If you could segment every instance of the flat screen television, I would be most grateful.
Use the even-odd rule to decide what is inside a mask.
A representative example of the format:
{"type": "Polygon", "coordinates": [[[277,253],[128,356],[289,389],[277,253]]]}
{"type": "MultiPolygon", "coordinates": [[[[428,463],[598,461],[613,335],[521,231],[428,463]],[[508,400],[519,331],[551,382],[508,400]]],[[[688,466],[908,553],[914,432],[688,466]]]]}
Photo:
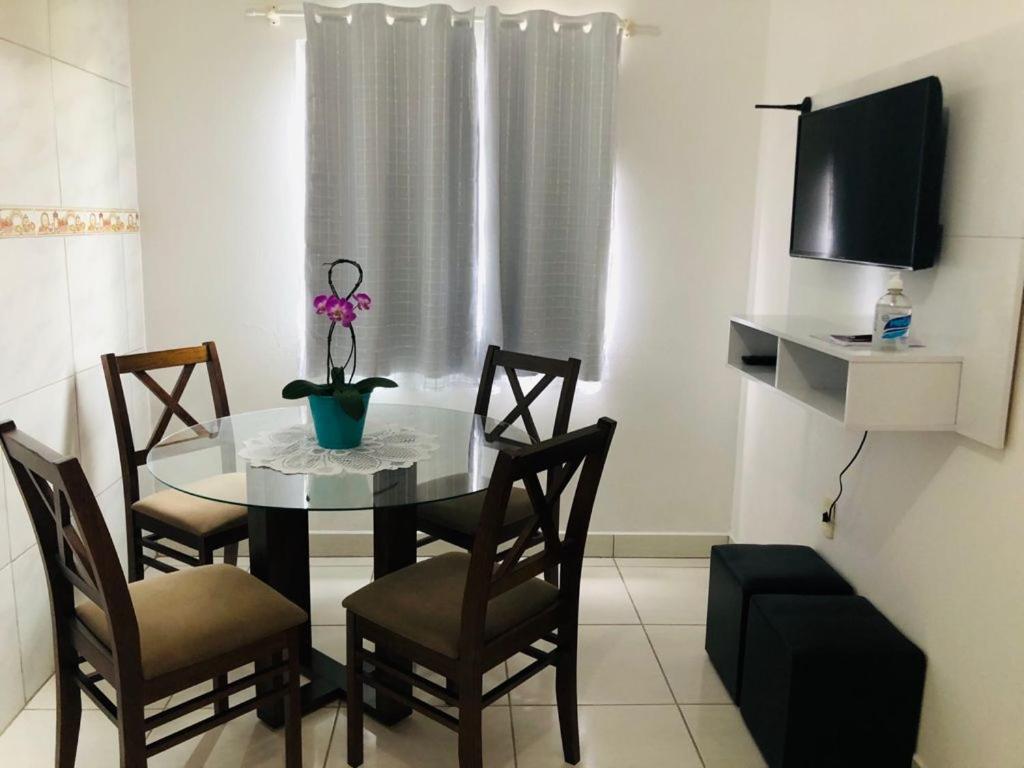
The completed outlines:
{"type": "Polygon", "coordinates": [[[942,88],[939,79],[933,76],[799,116],[799,123],[791,231],[790,252],[794,256],[903,269],[921,269],[933,266],[941,240],[939,213],[945,146],[942,88]]]}

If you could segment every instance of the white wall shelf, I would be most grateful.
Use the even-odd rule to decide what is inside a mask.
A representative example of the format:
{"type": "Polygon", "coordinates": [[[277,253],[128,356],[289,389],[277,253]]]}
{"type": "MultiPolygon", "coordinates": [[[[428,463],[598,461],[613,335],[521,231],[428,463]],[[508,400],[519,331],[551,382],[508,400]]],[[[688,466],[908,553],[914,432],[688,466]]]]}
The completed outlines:
{"type": "Polygon", "coordinates": [[[956,431],[963,357],[937,347],[918,348],[899,352],[884,352],[858,347],[843,347],[817,337],[833,333],[863,333],[865,318],[830,320],[804,316],[736,316],[730,320],[728,363],[750,379],[775,390],[851,428],[880,431],[956,431]],[[753,366],[745,364],[741,358],[750,354],[776,357],[775,366],[753,366]]]}

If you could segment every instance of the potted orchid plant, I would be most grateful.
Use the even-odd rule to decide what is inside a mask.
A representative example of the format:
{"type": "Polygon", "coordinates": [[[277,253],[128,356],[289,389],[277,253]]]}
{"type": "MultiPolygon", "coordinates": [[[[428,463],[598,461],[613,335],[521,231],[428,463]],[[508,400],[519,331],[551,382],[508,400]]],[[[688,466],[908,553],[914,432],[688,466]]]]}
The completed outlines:
{"type": "Polygon", "coordinates": [[[357,262],[347,259],[338,259],[328,265],[328,282],[331,293],[317,296],[313,299],[313,308],[316,314],[330,321],[327,337],[327,382],[319,383],[303,380],[292,381],[283,388],[282,396],[289,400],[308,398],[318,443],[324,448],[333,449],[353,448],[361,443],[371,391],[378,387],[397,387],[396,383],[388,378],[376,377],[355,381],[355,372],[357,360],[357,344],[354,324],[361,312],[369,311],[372,305],[371,296],[358,290],[363,280],[363,269],[357,262]],[[358,276],[343,299],[335,287],[333,276],[335,268],[343,264],[354,267],[358,276]],[[349,330],[350,344],[348,355],[344,363],[336,365],[332,350],[337,325],[349,330]]]}

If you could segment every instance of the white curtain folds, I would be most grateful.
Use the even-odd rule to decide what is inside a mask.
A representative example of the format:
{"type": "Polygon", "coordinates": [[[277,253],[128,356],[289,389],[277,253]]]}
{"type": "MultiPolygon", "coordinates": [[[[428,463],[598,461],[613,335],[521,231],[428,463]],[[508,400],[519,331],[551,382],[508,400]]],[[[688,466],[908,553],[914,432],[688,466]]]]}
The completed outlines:
{"type": "MultiPolygon", "coordinates": [[[[357,260],[366,272],[362,289],[373,297],[373,307],[357,320],[359,339],[358,374],[416,372],[432,378],[476,369],[474,318],[477,160],[475,46],[472,18],[440,4],[414,10],[420,18],[406,21],[411,9],[364,3],[339,10],[307,4],[307,152],[306,281],[308,298],[326,291],[325,263],[341,257],[357,260]]],[[[326,354],[325,323],[309,321],[306,362],[311,375],[322,376],[326,354]]]]}
{"type": "Polygon", "coordinates": [[[495,197],[488,202],[496,207],[503,343],[509,348],[552,357],[574,356],[582,359],[581,377],[587,380],[598,380],[602,361],[613,190],[615,105],[620,38],[618,17],[608,13],[568,18],[543,10],[507,17],[489,7],[485,22],[485,100],[497,122],[493,153],[484,156],[495,169],[495,197]]]}
{"type": "MultiPolygon", "coordinates": [[[[460,13],[443,4],[410,9],[367,3],[336,9],[307,4],[307,161],[306,270],[308,298],[325,291],[324,263],[343,257],[358,260],[366,270],[365,288],[375,305],[358,319],[360,375],[413,373],[430,378],[477,374],[482,347],[493,342],[527,353],[582,358],[584,379],[598,379],[601,365],[611,217],[614,113],[620,21],[609,13],[569,19],[542,10],[510,17],[488,8],[482,25],[474,24],[474,12],[460,13]]],[[[322,377],[326,348],[324,325],[311,320],[307,336],[307,374],[322,377]]]]}

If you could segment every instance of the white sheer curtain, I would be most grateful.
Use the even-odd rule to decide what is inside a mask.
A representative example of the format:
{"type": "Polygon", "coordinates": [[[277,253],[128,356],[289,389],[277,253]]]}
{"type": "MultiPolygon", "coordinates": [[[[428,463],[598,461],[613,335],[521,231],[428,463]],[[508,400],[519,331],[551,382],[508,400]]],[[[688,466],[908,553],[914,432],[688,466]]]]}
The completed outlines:
{"type": "MultiPolygon", "coordinates": [[[[411,373],[430,378],[478,374],[482,347],[493,342],[527,353],[582,358],[584,379],[597,380],[601,369],[612,200],[612,165],[619,38],[618,17],[604,13],[570,19],[542,10],[508,17],[489,7],[482,26],[475,34],[472,16],[438,4],[414,9],[362,3],[338,9],[307,4],[307,290],[310,297],[324,288],[323,263],[342,256],[362,262],[375,308],[359,318],[359,375],[411,373]]],[[[325,355],[323,327],[311,322],[306,346],[309,375],[321,375],[325,355]]]]}
{"type": "MultiPolygon", "coordinates": [[[[432,378],[477,370],[475,307],[476,272],[477,162],[475,43],[472,16],[441,5],[413,9],[366,3],[338,9],[307,4],[307,158],[306,281],[308,298],[326,291],[325,263],[343,256],[361,262],[367,276],[362,288],[374,298],[373,309],[359,317],[359,375],[413,372],[432,378]]],[[[309,322],[306,361],[309,376],[322,376],[327,352],[323,323],[309,322]]]]}
{"type": "Polygon", "coordinates": [[[601,372],[612,210],[615,108],[620,37],[618,17],[605,12],[569,18],[545,10],[505,16],[492,7],[486,11],[484,39],[484,104],[494,137],[483,142],[483,157],[491,183],[486,205],[495,211],[503,344],[510,349],[554,357],[574,356],[582,359],[581,378],[597,381],[601,372]]]}

